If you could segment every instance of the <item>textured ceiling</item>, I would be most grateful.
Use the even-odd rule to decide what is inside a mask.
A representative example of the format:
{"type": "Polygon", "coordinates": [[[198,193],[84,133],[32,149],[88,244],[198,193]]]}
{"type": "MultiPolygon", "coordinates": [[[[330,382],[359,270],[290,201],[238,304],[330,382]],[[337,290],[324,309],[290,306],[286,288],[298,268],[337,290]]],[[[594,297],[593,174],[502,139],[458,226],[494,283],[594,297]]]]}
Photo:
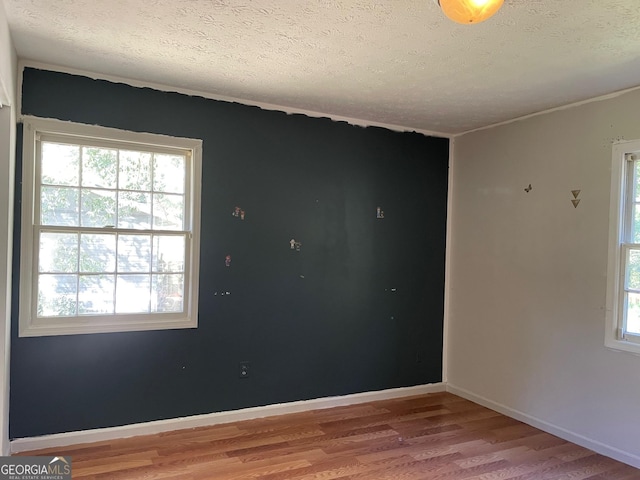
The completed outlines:
{"type": "Polygon", "coordinates": [[[479,25],[463,26],[450,22],[431,0],[2,0],[4,4],[14,42],[20,58],[200,92],[212,97],[243,99],[252,104],[266,103],[342,117],[442,133],[462,132],[640,84],[640,0],[508,0],[495,17],[479,25]]]}

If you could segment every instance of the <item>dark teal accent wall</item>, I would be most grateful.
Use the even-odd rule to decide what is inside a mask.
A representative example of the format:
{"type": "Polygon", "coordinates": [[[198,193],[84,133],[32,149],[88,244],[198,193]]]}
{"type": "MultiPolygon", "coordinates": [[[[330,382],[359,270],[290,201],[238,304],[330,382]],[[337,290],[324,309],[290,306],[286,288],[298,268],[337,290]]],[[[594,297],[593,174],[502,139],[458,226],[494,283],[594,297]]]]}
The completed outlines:
{"type": "Polygon", "coordinates": [[[203,173],[199,324],[198,329],[28,338],[17,338],[19,225],[15,225],[14,308],[12,321],[10,437],[17,438],[111,426],[307,399],[431,383],[441,381],[445,245],[449,140],[307,117],[49,71],[26,68],[22,89],[22,114],[203,140],[203,173]],[[238,373],[240,361],[251,361],[251,378],[240,379],[238,373]],[[244,209],[247,217],[241,222],[231,215],[236,204],[244,209]],[[290,250],[290,238],[303,242],[300,253],[290,250]],[[225,267],[225,254],[232,254],[232,267],[225,267]],[[376,219],[376,207],[384,209],[384,219],[376,219]]]}

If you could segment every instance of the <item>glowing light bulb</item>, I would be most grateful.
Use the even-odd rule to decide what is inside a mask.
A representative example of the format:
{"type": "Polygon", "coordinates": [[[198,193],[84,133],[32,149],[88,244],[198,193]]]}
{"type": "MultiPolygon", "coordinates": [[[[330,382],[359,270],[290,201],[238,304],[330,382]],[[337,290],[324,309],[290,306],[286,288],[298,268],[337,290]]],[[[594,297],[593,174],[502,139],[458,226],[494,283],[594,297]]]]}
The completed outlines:
{"type": "Polygon", "coordinates": [[[457,23],[466,24],[470,24],[479,23],[491,17],[500,9],[505,0],[439,0],[439,3],[446,16],[457,23]]]}

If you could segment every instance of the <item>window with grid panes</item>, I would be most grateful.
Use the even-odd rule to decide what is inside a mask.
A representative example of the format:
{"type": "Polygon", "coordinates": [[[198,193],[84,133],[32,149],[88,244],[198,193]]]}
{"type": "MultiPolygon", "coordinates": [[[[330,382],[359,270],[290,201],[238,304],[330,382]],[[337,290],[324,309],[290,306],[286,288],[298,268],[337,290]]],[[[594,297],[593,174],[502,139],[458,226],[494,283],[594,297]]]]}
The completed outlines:
{"type": "Polygon", "coordinates": [[[29,336],[179,328],[197,327],[197,288],[201,153],[201,141],[132,132],[63,122],[27,119],[24,130],[20,322],[20,335],[29,336]]]}
{"type": "Polygon", "coordinates": [[[620,142],[613,147],[610,224],[608,281],[607,300],[607,322],[605,341],[606,345],[613,348],[640,353],[640,141],[620,142]]]}

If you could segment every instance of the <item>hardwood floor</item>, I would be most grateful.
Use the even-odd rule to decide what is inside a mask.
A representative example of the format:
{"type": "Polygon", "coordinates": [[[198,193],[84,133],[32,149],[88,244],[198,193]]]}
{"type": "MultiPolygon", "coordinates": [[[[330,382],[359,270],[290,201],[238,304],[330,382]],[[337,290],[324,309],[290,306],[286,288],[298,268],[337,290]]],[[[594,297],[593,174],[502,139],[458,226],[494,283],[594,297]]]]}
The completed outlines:
{"type": "Polygon", "coordinates": [[[63,448],[20,453],[23,455],[49,455],[72,456],[73,479],[118,479],[227,480],[254,479],[277,480],[457,480],[461,479],[502,480],[609,480],[640,479],[640,470],[602,456],[448,393],[436,393],[427,395],[362,404],[221,425],[63,448]]]}

